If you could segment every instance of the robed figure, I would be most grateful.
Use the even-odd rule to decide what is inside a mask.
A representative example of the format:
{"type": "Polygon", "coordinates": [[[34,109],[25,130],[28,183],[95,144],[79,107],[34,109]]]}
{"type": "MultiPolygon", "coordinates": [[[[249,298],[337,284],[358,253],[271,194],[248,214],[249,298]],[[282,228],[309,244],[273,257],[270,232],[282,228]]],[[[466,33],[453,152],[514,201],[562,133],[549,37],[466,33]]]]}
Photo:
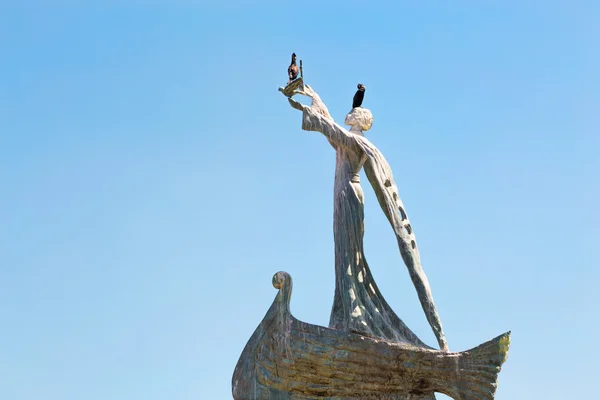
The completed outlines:
{"type": "Polygon", "coordinates": [[[373,117],[369,110],[361,107],[353,108],[346,117],[345,124],[351,127],[349,131],[334,122],[321,98],[307,84],[295,93],[313,98],[310,107],[289,98],[290,105],[303,113],[302,130],[322,132],[336,151],[336,164],[334,190],[334,227],[336,287],[329,325],[333,329],[356,332],[366,336],[377,337],[397,342],[409,343],[421,347],[427,347],[405,324],[388,305],[376,284],[365,257],[363,244],[364,226],[364,202],[359,173],[363,166],[381,207],[396,235],[400,252],[416,290],[427,319],[432,328],[442,351],[449,351],[428,282],[422,268],[415,236],[400,198],[389,165],[381,153],[363,134],[372,127],[373,117]]]}

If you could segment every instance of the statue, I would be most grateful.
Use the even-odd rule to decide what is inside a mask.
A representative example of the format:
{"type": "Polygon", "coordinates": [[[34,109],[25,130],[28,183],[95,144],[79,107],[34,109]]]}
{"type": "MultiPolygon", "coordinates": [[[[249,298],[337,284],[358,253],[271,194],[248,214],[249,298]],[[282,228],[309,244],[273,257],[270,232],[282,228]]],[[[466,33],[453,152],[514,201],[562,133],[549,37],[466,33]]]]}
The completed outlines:
{"type": "Polygon", "coordinates": [[[336,289],[330,324],[331,328],[355,332],[420,346],[425,346],[391,309],[379,291],[368,266],[363,249],[363,193],[360,183],[359,173],[364,163],[365,171],[383,210],[395,231],[402,256],[408,268],[427,318],[442,350],[448,349],[427,279],[421,267],[415,236],[401,201],[388,164],[376,147],[363,137],[363,132],[371,128],[373,118],[370,111],[361,107],[353,108],[346,117],[345,124],[351,126],[350,132],[334,123],[320,97],[306,84],[304,90],[296,92],[313,98],[311,107],[302,105],[291,98],[287,99],[293,107],[303,112],[302,130],[318,131],[324,134],[336,151],[336,167],[334,189],[334,226],[336,289]]]}
{"type": "Polygon", "coordinates": [[[302,322],[292,316],[289,309],[292,286],[291,276],[279,271],[273,278],[273,284],[279,291],[271,307],[243,350],[232,379],[233,397],[237,400],[340,399],[433,400],[437,391],[458,400],[494,399],[497,375],[506,358],[510,341],[510,331],[468,351],[457,353],[449,351],[427,279],[421,265],[415,236],[402,203],[388,163],[378,149],[362,135],[372,127],[373,117],[370,110],[355,106],[346,117],[345,124],[351,127],[349,131],[335,123],[319,96],[309,85],[305,85],[302,76],[279,90],[286,95],[291,106],[302,112],[302,130],[322,132],[336,152],[336,166],[334,188],[334,230],[336,289],[328,328],[302,322]],[[402,259],[407,267],[423,309],[441,350],[436,350],[422,342],[392,310],[377,287],[366,260],[363,247],[363,194],[358,173],[363,167],[380,205],[396,235],[402,259]],[[297,94],[311,97],[311,106],[302,105],[291,97],[297,94]]]}

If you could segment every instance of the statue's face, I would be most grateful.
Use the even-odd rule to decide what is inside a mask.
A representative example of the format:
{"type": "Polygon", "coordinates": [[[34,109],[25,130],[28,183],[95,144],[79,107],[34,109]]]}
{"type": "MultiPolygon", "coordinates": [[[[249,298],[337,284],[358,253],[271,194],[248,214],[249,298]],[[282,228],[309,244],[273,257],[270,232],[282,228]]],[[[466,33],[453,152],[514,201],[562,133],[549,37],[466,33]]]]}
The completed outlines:
{"type": "Polygon", "coordinates": [[[345,119],[345,125],[346,125],[354,127],[355,125],[359,125],[355,118],[355,117],[351,112],[349,115],[348,113],[345,119]]]}

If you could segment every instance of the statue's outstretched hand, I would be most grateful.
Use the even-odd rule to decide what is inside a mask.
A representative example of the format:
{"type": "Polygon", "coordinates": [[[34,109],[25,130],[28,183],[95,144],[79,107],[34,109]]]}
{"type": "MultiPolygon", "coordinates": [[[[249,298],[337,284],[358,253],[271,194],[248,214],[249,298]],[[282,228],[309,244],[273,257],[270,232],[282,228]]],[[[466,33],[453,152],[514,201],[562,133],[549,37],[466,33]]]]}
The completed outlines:
{"type": "Polygon", "coordinates": [[[294,100],[290,97],[288,100],[291,106],[296,109],[303,111],[306,109],[312,109],[315,113],[320,114],[324,117],[329,120],[333,120],[330,115],[325,105],[317,94],[309,85],[305,84],[301,89],[294,91],[294,95],[295,94],[303,95],[312,98],[311,106],[307,106],[300,103],[294,100]]]}
{"type": "Polygon", "coordinates": [[[296,94],[307,96],[312,98],[315,94],[315,93],[312,89],[308,84],[304,84],[302,88],[303,89],[296,90],[295,93],[296,94]]]}

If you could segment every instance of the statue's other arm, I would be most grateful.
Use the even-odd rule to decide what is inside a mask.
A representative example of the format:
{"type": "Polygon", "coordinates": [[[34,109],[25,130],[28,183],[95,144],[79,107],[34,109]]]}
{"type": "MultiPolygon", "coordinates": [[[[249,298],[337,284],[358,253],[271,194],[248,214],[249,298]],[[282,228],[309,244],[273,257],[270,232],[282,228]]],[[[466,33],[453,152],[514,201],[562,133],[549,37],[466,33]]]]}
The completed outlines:
{"type": "Polygon", "coordinates": [[[393,178],[391,168],[379,150],[367,140],[363,138],[356,139],[367,156],[367,160],[364,165],[365,172],[374,190],[379,203],[383,211],[395,232],[402,258],[406,266],[427,319],[435,335],[441,350],[448,352],[448,347],[440,319],[433,298],[428,280],[422,267],[414,233],[401,200],[398,195],[398,190],[393,178]]]}

